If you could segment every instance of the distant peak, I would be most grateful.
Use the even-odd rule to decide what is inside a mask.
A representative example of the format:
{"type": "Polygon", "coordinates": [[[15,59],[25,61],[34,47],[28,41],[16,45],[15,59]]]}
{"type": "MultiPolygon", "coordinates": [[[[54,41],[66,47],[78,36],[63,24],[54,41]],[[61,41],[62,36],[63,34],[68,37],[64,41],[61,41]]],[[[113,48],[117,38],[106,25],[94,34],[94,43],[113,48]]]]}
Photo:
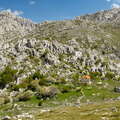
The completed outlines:
{"type": "Polygon", "coordinates": [[[2,10],[4,11],[0,11],[0,18],[4,18],[4,19],[8,20],[8,17],[10,19],[14,19],[15,20],[16,19],[18,21],[24,22],[28,23],[26,22],[31,23],[33,23],[33,21],[29,19],[27,19],[15,14],[15,13],[10,10],[2,10]]]}
{"type": "Polygon", "coordinates": [[[4,11],[0,11],[0,15],[8,16],[15,17],[16,15],[10,11],[6,10],[2,10],[4,11]]]}
{"type": "Polygon", "coordinates": [[[81,16],[76,17],[76,19],[90,20],[100,22],[118,22],[118,19],[120,19],[120,8],[113,8],[109,10],[99,11],[97,12],[92,14],[88,14],[81,16]]]}

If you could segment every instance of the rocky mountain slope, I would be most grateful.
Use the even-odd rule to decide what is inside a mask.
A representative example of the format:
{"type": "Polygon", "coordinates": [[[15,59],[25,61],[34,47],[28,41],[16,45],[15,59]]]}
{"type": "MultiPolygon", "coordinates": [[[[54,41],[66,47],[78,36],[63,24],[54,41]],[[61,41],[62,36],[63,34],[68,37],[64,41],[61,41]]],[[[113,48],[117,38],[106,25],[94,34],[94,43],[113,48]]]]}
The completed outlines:
{"type": "MultiPolygon", "coordinates": [[[[72,20],[65,21],[47,22],[40,24],[36,25],[36,27],[32,32],[31,27],[32,25],[35,26],[34,24],[30,23],[25,20],[27,22],[26,23],[22,30],[22,25],[24,20],[19,19],[15,28],[19,28],[19,31],[24,34],[28,27],[31,32],[29,32],[21,38],[20,39],[18,34],[18,38],[11,37],[11,39],[7,39],[1,44],[1,57],[1,68],[3,68],[3,65],[11,64],[16,69],[20,69],[20,68],[30,72],[39,69],[43,72],[47,72],[48,70],[52,71],[50,70],[56,65],[55,69],[58,67],[59,70],[64,68],[60,68],[64,66],[68,67],[66,70],[70,69],[72,65],[72,70],[74,69],[79,71],[80,70],[84,71],[85,66],[86,67],[85,72],[96,71],[104,72],[107,69],[119,72],[119,56],[120,58],[119,51],[119,27],[113,26],[113,24],[108,24],[110,23],[106,20],[104,23],[96,22],[84,16],[87,20],[87,21],[83,18],[72,20]],[[106,69],[106,65],[103,65],[103,63],[109,64],[106,69]],[[5,43],[6,40],[8,41],[5,43]],[[21,67],[24,66],[25,68],[21,67]]],[[[116,14],[116,11],[120,11],[115,9],[113,9],[113,10],[100,13],[95,13],[99,15],[96,17],[93,15],[89,16],[94,19],[100,16],[101,16],[101,19],[108,16],[105,14],[112,14],[110,13],[116,14]]],[[[9,15],[7,15],[12,17],[11,19],[13,20],[15,16],[9,15]]],[[[16,35],[10,32],[9,33],[11,34],[16,36],[16,35]]],[[[14,21],[13,23],[13,27],[15,25],[14,21]]],[[[11,25],[10,27],[10,31],[12,29],[11,25]]],[[[5,30],[4,26],[1,28],[5,30]]],[[[11,24],[10,21],[9,24],[11,24]]]]}
{"type": "Polygon", "coordinates": [[[13,39],[13,38],[22,36],[29,32],[34,28],[35,28],[35,24],[31,21],[17,16],[10,12],[5,11],[1,11],[0,14],[0,38],[4,40],[13,39]]]}
{"type": "Polygon", "coordinates": [[[90,20],[98,22],[107,23],[114,23],[118,24],[119,23],[120,13],[120,9],[116,8],[111,9],[113,10],[106,10],[98,12],[94,14],[90,14],[82,16],[76,17],[78,19],[90,20]]]}
{"type": "Polygon", "coordinates": [[[94,14],[77,17],[72,20],[59,21],[49,22],[45,22],[38,24],[33,23],[29,20],[24,19],[6,11],[0,12],[0,67],[1,71],[0,76],[1,100],[1,104],[9,103],[12,98],[12,105],[14,102],[30,100],[37,97],[40,100],[46,100],[46,98],[52,98],[56,95],[58,95],[58,101],[63,98],[67,99],[66,95],[67,96],[72,95],[70,96],[76,95],[73,101],[79,100],[79,97],[83,96],[83,102],[87,101],[88,98],[93,102],[97,101],[93,98],[95,97],[99,100],[106,99],[111,99],[115,98],[120,95],[115,92],[119,92],[120,92],[119,88],[120,72],[120,37],[119,32],[120,28],[119,25],[120,9],[114,9],[100,12],[94,14]],[[106,92],[107,96],[103,94],[106,92]],[[115,89],[117,84],[118,88],[115,89]],[[115,91],[113,93],[114,87],[115,91]]]}

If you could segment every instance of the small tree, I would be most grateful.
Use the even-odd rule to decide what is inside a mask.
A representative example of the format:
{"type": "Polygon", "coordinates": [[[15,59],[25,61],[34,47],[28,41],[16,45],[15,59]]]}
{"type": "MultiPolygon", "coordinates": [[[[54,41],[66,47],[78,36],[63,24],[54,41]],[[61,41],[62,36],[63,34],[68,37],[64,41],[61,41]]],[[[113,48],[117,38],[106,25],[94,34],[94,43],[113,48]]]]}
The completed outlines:
{"type": "Polygon", "coordinates": [[[17,70],[15,70],[13,69],[8,66],[0,73],[0,88],[4,88],[7,84],[16,80],[16,76],[17,70]]]}
{"type": "Polygon", "coordinates": [[[46,77],[42,74],[41,75],[39,71],[36,71],[32,76],[33,80],[38,79],[42,79],[46,77]]]}

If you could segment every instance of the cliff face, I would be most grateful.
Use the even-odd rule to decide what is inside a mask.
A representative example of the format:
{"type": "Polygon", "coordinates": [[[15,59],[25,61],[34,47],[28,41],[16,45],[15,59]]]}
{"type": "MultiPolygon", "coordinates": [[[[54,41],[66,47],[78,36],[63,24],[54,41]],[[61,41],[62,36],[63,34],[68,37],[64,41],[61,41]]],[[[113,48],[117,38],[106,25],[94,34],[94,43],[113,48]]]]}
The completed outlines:
{"type": "Polygon", "coordinates": [[[17,16],[10,12],[5,11],[1,11],[0,14],[0,39],[3,40],[8,40],[16,38],[20,36],[23,36],[29,32],[33,29],[35,28],[35,24],[31,21],[17,16]]]}

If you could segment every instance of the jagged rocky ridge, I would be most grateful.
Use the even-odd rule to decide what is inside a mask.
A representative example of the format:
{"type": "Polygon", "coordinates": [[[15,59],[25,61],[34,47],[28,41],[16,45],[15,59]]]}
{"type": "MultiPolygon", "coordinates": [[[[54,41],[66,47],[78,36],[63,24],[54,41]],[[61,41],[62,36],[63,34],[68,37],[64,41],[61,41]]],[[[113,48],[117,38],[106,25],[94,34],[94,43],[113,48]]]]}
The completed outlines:
{"type": "Polygon", "coordinates": [[[106,10],[97,12],[94,14],[88,14],[83,16],[79,16],[75,18],[77,19],[92,20],[93,21],[105,23],[113,23],[118,24],[119,23],[120,15],[120,9],[116,8],[111,9],[113,10],[106,10]]]}
{"type": "Polygon", "coordinates": [[[9,40],[9,42],[12,38],[12,40],[19,37],[23,36],[29,32],[33,29],[35,28],[35,24],[30,20],[25,19],[21,17],[17,16],[10,12],[5,11],[1,11],[0,14],[0,36],[1,40],[9,40]]]}

